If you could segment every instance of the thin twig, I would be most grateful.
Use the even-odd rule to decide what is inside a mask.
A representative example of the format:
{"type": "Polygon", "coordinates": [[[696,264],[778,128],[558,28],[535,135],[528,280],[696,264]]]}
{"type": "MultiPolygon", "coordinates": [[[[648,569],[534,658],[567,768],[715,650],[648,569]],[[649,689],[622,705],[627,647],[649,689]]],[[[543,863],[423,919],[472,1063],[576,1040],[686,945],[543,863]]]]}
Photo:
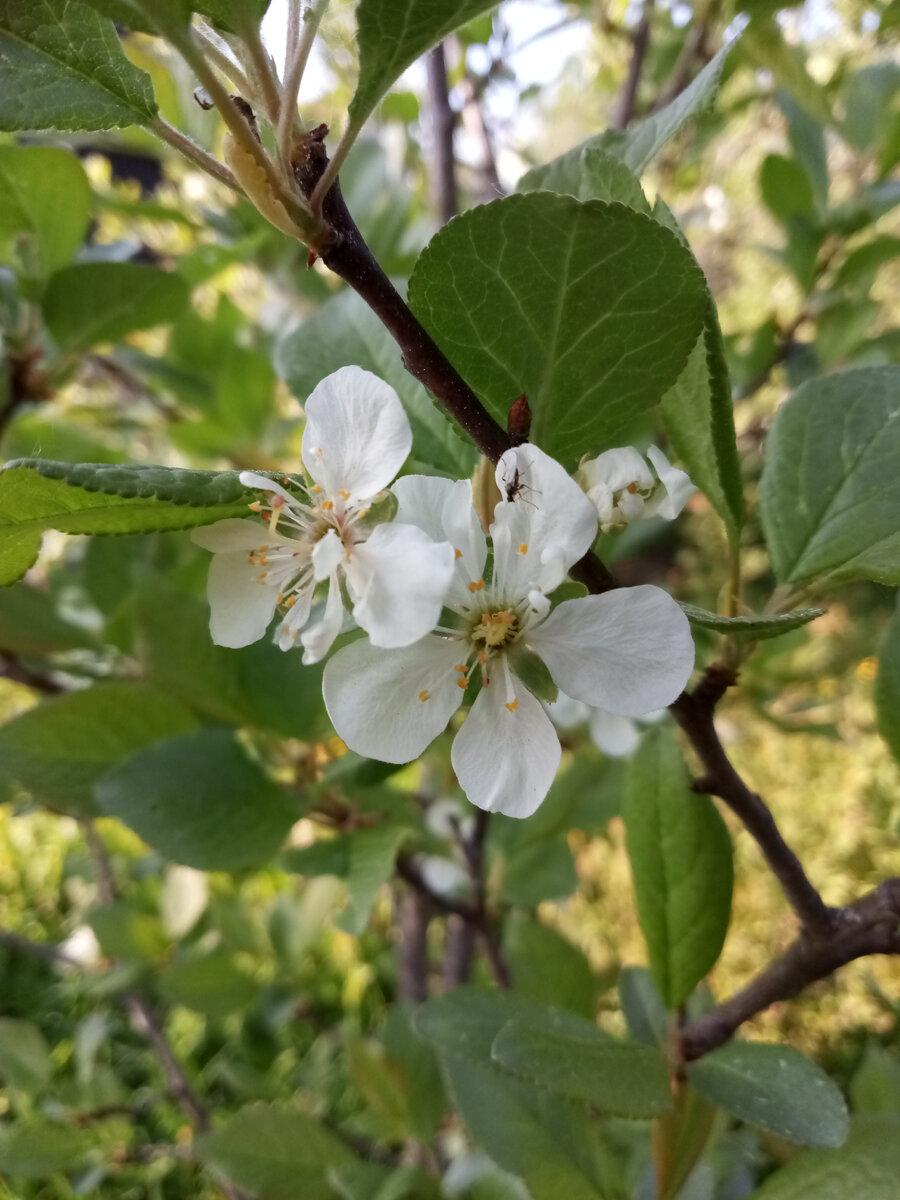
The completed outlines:
{"type": "Polygon", "coordinates": [[[835,910],[827,905],[807,876],[799,859],[783,838],[769,808],[762,799],[748,788],[727,757],[714,725],[715,705],[735,678],[727,671],[710,668],[693,693],[684,693],[669,707],[701,761],[705,774],[696,784],[697,790],[718,796],[732,809],[755,839],[800,921],[805,933],[812,938],[827,938],[835,928],[835,910]]]}
{"type": "Polygon", "coordinates": [[[226,165],[203,149],[159,115],[145,126],[149,131],[171,146],[206,173],[242,196],[245,194],[233,174],[226,165]]]}
{"type": "Polygon", "coordinates": [[[247,50],[252,70],[252,80],[257,86],[257,91],[270,124],[275,127],[281,107],[281,88],[271,59],[261,40],[259,26],[248,21],[242,30],[242,41],[247,50]]]}
{"type": "Polygon", "coordinates": [[[776,1002],[792,998],[808,985],[829,975],[854,960],[872,954],[900,954],[900,876],[883,882],[871,892],[847,907],[836,910],[839,928],[829,939],[814,938],[804,932],[780,955],[734,996],[716,1006],[685,1028],[682,1035],[682,1053],[687,1062],[698,1058],[728,1041],[742,1024],[776,1002]]]}
{"type": "Polygon", "coordinates": [[[444,43],[439,43],[426,56],[429,110],[432,149],[430,173],[432,200],[442,224],[448,223],[458,212],[458,202],[454,150],[454,136],[456,116],[450,103],[444,43]]]}
{"type": "Polygon", "coordinates": [[[632,53],[627,76],[623,85],[618,105],[611,124],[612,128],[623,130],[627,128],[635,114],[638,90],[650,41],[651,20],[656,0],[644,0],[641,18],[632,36],[632,53]]]}

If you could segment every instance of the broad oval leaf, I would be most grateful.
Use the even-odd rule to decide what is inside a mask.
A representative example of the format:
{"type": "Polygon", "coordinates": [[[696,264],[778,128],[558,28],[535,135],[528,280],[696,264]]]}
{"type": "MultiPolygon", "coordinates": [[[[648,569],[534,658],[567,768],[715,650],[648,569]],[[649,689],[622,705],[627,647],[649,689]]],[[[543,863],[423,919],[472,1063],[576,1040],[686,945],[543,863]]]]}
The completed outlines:
{"type": "Polygon", "coordinates": [[[24,787],[36,801],[75,815],[91,815],[97,812],[91,795],[94,782],[115,764],[156,741],[196,729],[197,722],[190,712],[163,691],[134,682],[107,682],[47,700],[0,726],[0,756],[3,773],[24,787]]]}
{"type": "MultiPolygon", "coordinates": [[[[737,451],[730,380],[725,358],[724,345],[714,302],[709,295],[704,330],[692,350],[684,370],[662,399],[662,413],[668,435],[692,480],[706,495],[727,526],[731,540],[737,539],[744,520],[744,500],[740,464],[737,451]]],[[[668,211],[658,205],[654,215],[668,211]]]]}
{"type": "Polygon", "coordinates": [[[492,1057],[499,1065],[536,1085],[571,1099],[581,1100],[604,1112],[628,1118],[652,1118],[665,1113],[671,1106],[667,1064],[661,1052],[648,1046],[616,1041],[588,1026],[577,1036],[547,1028],[537,1028],[530,1020],[514,1019],[504,1026],[493,1042],[492,1057]]]}
{"type": "Polygon", "coordinates": [[[761,513],[768,546],[778,578],[789,584],[825,575],[834,583],[863,577],[892,585],[900,581],[900,366],[858,368],[810,380],[797,389],[777,412],[766,444],[766,458],[760,486],[761,513]]]}
{"type": "Polygon", "coordinates": [[[526,392],[532,413],[531,439],[554,457],[570,462],[582,453],[610,444],[642,414],[652,410],[680,374],[703,326],[706,282],[690,251],[667,228],[622,204],[580,203],[569,196],[535,192],[506,198],[464,213],[439,232],[420,257],[410,284],[410,306],[495,418],[505,426],[510,403],[526,392]]]}
{"type": "Polygon", "coordinates": [[[149,77],[130,63],[122,49],[112,21],[105,19],[79,0],[0,0],[0,130],[34,129],[95,130],[145,123],[156,115],[156,105],[149,77]]]}
{"type": "Polygon", "coordinates": [[[732,1116],[790,1140],[817,1147],[838,1147],[845,1141],[848,1129],[848,1113],[842,1093],[820,1067],[793,1048],[771,1044],[732,1042],[690,1065],[688,1071],[690,1082],[706,1099],[722,1108],[732,1116]]]}
{"type": "Polygon", "coordinates": [[[677,1009],[716,962],[729,924],[733,877],[733,855],[730,835],[710,797],[694,793],[677,743],[671,731],[656,728],[647,733],[629,768],[623,810],[627,847],[633,875],[640,923],[647,946],[651,972],[668,1009],[677,1009]]]}
{"type": "Polygon", "coordinates": [[[173,862],[205,870],[237,870],[264,862],[277,852],[298,814],[285,795],[245,753],[229,731],[207,730],[161,741],[137,753],[103,776],[93,788],[98,805],[107,814],[116,817],[173,862]]]}
{"type": "Polygon", "coordinates": [[[53,1067],[49,1049],[40,1028],[32,1022],[6,1017],[0,1019],[0,1078],[9,1086],[29,1091],[37,1091],[43,1088],[52,1075],[53,1067]]]}
{"type": "Polygon", "coordinates": [[[521,192],[541,190],[570,195],[582,201],[599,200],[608,202],[617,201],[650,216],[651,209],[638,179],[614,153],[600,145],[587,144],[577,148],[575,152],[563,156],[544,166],[533,168],[520,179],[516,189],[521,192]]]}
{"type": "Polygon", "coordinates": [[[189,285],[180,275],[139,263],[91,262],[75,264],[58,271],[50,278],[43,300],[43,312],[47,326],[62,351],[86,350],[100,343],[116,341],[133,331],[170,323],[187,307],[190,295],[189,285]]]}
{"type": "Polygon", "coordinates": [[[754,1200],[889,1200],[897,1198],[897,1182],[900,1177],[900,1119],[894,1114],[887,1116],[855,1118],[852,1131],[845,1145],[836,1150],[813,1150],[800,1154],[770,1176],[754,1195],[754,1200]]]}
{"type": "Polygon", "coordinates": [[[361,127],[391,86],[414,61],[455,29],[494,6],[495,0],[360,0],[356,12],[360,69],[356,92],[350,104],[349,115],[351,126],[357,130],[361,127]]]}
{"type": "Polygon", "coordinates": [[[9,462],[0,472],[0,586],[16,582],[33,565],[39,553],[43,533],[50,528],[69,533],[126,533],[189,529],[228,517],[248,515],[248,506],[255,494],[241,484],[237,472],[209,472],[152,466],[54,462],[50,460],[22,459],[9,462]]]}
{"type": "Polygon", "coordinates": [[[29,268],[28,274],[45,276],[68,263],[82,244],[90,219],[92,196],[88,179],[78,159],[68,151],[52,147],[32,146],[27,147],[1,146],[0,151],[0,261],[20,262],[29,268]],[[31,243],[21,254],[23,238],[31,243]],[[60,204],[60,196],[65,196],[65,204],[60,204]]]}
{"type": "Polygon", "coordinates": [[[328,1168],[354,1161],[354,1155],[339,1138],[297,1107],[287,1104],[256,1103],[239,1110],[223,1124],[199,1137],[193,1145],[197,1156],[242,1188],[270,1200],[295,1200],[302,1195],[305,1200],[333,1200],[334,1193],[327,1181],[328,1168]]]}

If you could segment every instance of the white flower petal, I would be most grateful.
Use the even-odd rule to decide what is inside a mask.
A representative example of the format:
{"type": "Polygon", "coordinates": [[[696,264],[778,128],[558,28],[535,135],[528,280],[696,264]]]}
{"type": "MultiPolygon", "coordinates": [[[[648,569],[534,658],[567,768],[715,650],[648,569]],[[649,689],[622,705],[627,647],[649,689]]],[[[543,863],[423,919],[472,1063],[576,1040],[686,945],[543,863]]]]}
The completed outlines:
{"type": "Polygon", "coordinates": [[[346,366],[331,374],[316,387],[305,405],[307,420],[302,443],[302,460],[309,474],[331,498],[336,498],[342,490],[349,493],[347,500],[350,505],[373,498],[392,481],[408,455],[412,445],[412,434],[408,419],[396,392],[381,379],[357,366],[346,366]]]}
{"type": "Polygon", "coordinates": [[[315,582],[310,578],[308,585],[292,594],[293,602],[283,620],[278,633],[278,645],[284,652],[293,648],[300,632],[308,622],[312,606],[313,597],[315,590],[315,582]]]}
{"type": "Polygon", "coordinates": [[[453,666],[459,661],[460,645],[456,642],[429,635],[412,646],[391,651],[372,646],[366,637],[340,650],[326,665],[323,683],[324,702],[335,730],[349,748],[365,756],[388,762],[403,763],[417,758],[444,729],[464,697],[453,666]]]}
{"type": "Polygon", "coordinates": [[[694,660],[694,647],[687,618],[674,600],[658,587],[643,585],[563,602],[527,639],[545,663],[558,686],[578,700],[626,716],[635,716],[668,705],[677,697],[689,679],[694,660]]]}
{"type": "Polygon", "coordinates": [[[456,567],[444,599],[445,603],[468,603],[472,598],[467,585],[482,578],[487,554],[487,543],[473,505],[472,485],[470,480],[453,481],[436,477],[406,476],[396,481],[391,490],[398,500],[398,509],[394,523],[409,523],[427,532],[436,542],[447,541],[453,546],[456,567]]]}
{"type": "Polygon", "coordinates": [[[265,633],[273,617],[277,602],[277,589],[259,581],[259,565],[250,564],[246,550],[215,554],[210,565],[207,583],[207,595],[210,606],[210,633],[214,644],[231,648],[242,648],[260,639],[265,633]]]}
{"type": "Polygon", "coordinates": [[[598,522],[597,512],[580,487],[557,462],[535,446],[525,444],[506,452],[497,463],[496,478],[503,495],[515,484],[520,490],[511,501],[504,499],[496,506],[491,530],[495,555],[495,579],[503,595],[524,595],[532,585],[548,593],[561,583],[570,567],[587,552],[596,535],[598,522]]]}
{"type": "Polygon", "coordinates": [[[354,547],[346,569],[348,587],[355,601],[353,615],[357,622],[370,636],[373,645],[388,648],[408,646],[426,635],[438,624],[441,611],[454,570],[454,551],[448,542],[435,543],[424,531],[415,526],[395,523],[378,525],[367,541],[354,547]]]}
{"type": "Polygon", "coordinates": [[[671,466],[664,453],[655,446],[649,446],[647,452],[647,456],[656,471],[662,487],[648,502],[645,515],[658,515],[667,520],[673,520],[679,515],[687,502],[697,489],[686,472],[671,466]]]}
{"type": "Polygon", "coordinates": [[[595,745],[605,754],[611,757],[627,757],[637,748],[640,738],[639,730],[631,718],[615,714],[596,708],[591,711],[589,726],[590,735],[595,745]]]}
{"type": "Polygon", "coordinates": [[[315,544],[311,554],[315,580],[319,582],[332,577],[339,565],[345,561],[345,550],[340,538],[334,530],[328,530],[320,540],[315,544]]]}
{"type": "Polygon", "coordinates": [[[343,620],[343,601],[337,575],[333,575],[330,580],[328,594],[322,618],[318,622],[304,630],[300,635],[303,651],[302,661],[305,666],[319,662],[328,652],[341,631],[343,620]]]}
{"type": "Polygon", "coordinates": [[[219,521],[214,524],[193,529],[191,533],[191,539],[195,544],[215,553],[244,550],[248,551],[259,548],[270,540],[270,536],[264,525],[251,519],[232,518],[219,521]]]}
{"type": "Polygon", "coordinates": [[[595,458],[581,462],[578,473],[587,492],[601,484],[614,493],[635,485],[641,490],[647,492],[655,486],[653,476],[643,457],[635,447],[610,448],[595,458]]]}
{"type": "Polygon", "coordinates": [[[417,863],[422,878],[430,891],[440,896],[451,897],[464,895],[472,890],[472,881],[466,869],[459,863],[451,859],[435,855],[423,855],[418,858],[417,863]]]}
{"type": "Polygon", "coordinates": [[[494,676],[490,686],[482,688],[465,722],[452,743],[451,762],[461,787],[470,801],[483,809],[523,818],[531,815],[544,799],[554,779],[561,757],[560,744],[554,728],[538,700],[517,680],[515,686],[516,710],[510,711],[502,678],[499,674],[494,676]]]}
{"type": "Polygon", "coordinates": [[[258,473],[250,471],[244,471],[239,474],[239,481],[246,487],[258,489],[280,496],[289,503],[297,503],[296,498],[280,484],[258,473]]]}

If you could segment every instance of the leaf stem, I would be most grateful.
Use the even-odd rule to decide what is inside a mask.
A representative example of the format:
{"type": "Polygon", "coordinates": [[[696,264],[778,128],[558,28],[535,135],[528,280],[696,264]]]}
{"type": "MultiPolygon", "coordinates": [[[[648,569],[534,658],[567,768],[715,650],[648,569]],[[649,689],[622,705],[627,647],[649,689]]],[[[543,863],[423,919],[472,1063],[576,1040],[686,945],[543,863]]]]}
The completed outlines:
{"type": "Polygon", "coordinates": [[[253,81],[258,85],[258,91],[269,123],[274,127],[277,121],[281,105],[281,89],[273,67],[272,60],[262,42],[258,25],[248,22],[242,32],[242,41],[247,51],[250,63],[253,81]]]}
{"type": "Polygon", "coordinates": [[[291,138],[297,113],[298,94],[307,63],[321,22],[328,7],[329,0],[317,0],[307,8],[303,15],[301,32],[300,25],[300,0],[291,0],[288,28],[288,49],[286,57],[283,92],[276,130],[276,140],[280,156],[286,170],[290,170],[291,138]],[[296,35],[292,49],[292,29],[296,19],[296,35]]]}
{"type": "Polygon", "coordinates": [[[203,171],[240,195],[244,194],[234,175],[226,165],[203,149],[159,115],[146,126],[149,131],[171,146],[203,171]]]}
{"type": "Polygon", "coordinates": [[[254,87],[239,65],[227,55],[215,41],[211,33],[202,26],[194,26],[194,36],[201,44],[206,58],[213,63],[226,78],[230,79],[240,93],[250,99],[254,99],[254,87]]]}

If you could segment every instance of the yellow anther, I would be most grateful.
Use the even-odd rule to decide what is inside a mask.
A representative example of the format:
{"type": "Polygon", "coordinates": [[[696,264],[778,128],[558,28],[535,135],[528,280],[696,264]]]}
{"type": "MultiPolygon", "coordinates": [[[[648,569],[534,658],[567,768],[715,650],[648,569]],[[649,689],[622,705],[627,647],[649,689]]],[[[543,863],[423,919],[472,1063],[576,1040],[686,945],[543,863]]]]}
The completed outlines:
{"type": "Polygon", "coordinates": [[[462,674],[467,674],[468,669],[465,664],[458,664],[454,666],[454,670],[462,674]]]}
{"type": "Polygon", "coordinates": [[[258,548],[260,553],[265,554],[270,548],[269,544],[264,544],[258,548]]]}
{"type": "Polygon", "coordinates": [[[311,491],[317,494],[321,494],[323,489],[320,485],[316,484],[312,486],[311,491]]]}
{"type": "Polygon", "coordinates": [[[512,713],[516,711],[518,707],[518,701],[514,698],[511,702],[507,702],[504,706],[512,713]]]}
{"type": "Polygon", "coordinates": [[[247,506],[253,511],[257,513],[260,513],[262,509],[262,503],[258,500],[254,501],[247,506]]]}
{"type": "Polygon", "coordinates": [[[265,580],[268,574],[268,572],[266,571],[262,571],[259,576],[259,580],[261,581],[265,580]]]}
{"type": "MultiPolygon", "coordinates": [[[[285,608],[289,610],[296,604],[297,600],[297,595],[290,595],[284,603],[285,608]]],[[[281,601],[279,598],[279,604],[281,601]]]]}
{"type": "Polygon", "coordinates": [[[323,511],[330,512],[333,510],[334,506],[333,501],[329,500],[324,500],[321,506],[323,511]]]}
{"type": "Polygon", "coordinates": [[[467,677],[463,676],[457,679],[457,684],[461,689],[465,689],[468,685],[468,681],[467,677]]]}
{"type": "Polygon", "coordinates": [[[478,654],[478,660],[481,665],[485,665],[488,660],[488,654],[484,651],[480,651],[478,654]]]}
{"type": "Polygon", "coordinates": [[[468,587],[471,593],[475,593],[484,589],[485,585],[483,578],[478,579],[480,580],[469,582],[468,587]]]}
{"type": "Polygon", "coordinates": [[[350,491],[346,489],[339,489],[338,492],[339,497],[346,501],[350,499],[350,491]]]}
{"type": "Polygon", "coordinates": [[[523,555],[527,554],[528,548],[528,544],[524,542],[519,545],[517,549],[517,553],[523,555]]]}
{"type": "Polygon", "coordinates": [[[455,555],[455,559],[458,559],[462,557],[462,553],[464,553],[459,549],[457,548],[456,547],[454,551],[455,555]]]}
{"type": "Polygon", "coordinates": [[[424,689],[418,693],[418,698],[422,703],[430,699],[430,693],[426,690],[424,689]]]}

